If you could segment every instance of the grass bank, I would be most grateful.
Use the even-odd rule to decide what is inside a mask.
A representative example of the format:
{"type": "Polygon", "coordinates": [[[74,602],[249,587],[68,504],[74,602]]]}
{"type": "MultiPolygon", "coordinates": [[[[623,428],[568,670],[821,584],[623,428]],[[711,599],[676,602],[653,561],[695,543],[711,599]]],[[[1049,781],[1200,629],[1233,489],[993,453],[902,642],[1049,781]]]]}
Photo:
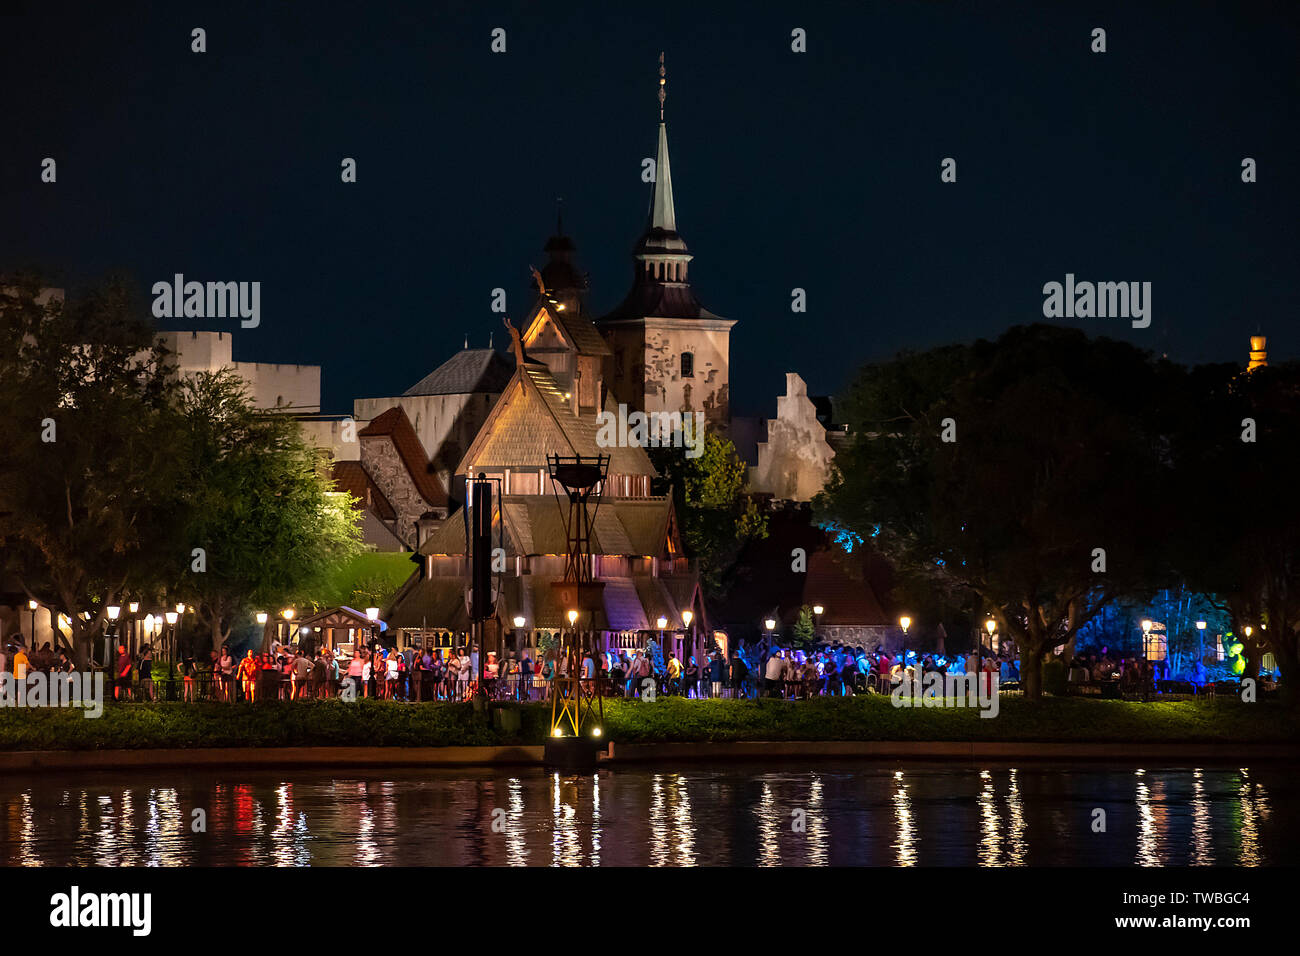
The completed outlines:
{"type": "MultiPolygon", "coordinates": [[[[895,709],[887,697],[868,696],[792,702],[660,699],[654,703],[606,701],[605,735],[623,743],[672,743],[750,741],[980,741],[1289,742],[1300,739],[1300,720],[1273,703],[1244,704],[1235,698],[1151,703],[1047,698],[1035,707],[1018,698],[1003,699],[997,718],[980,718],[977,709],[895,709]]],[[[545,740],[549,710],[546,705],[509,705],[520,712],[521,731],[509,734],[476,720],[471,704],[407,704],[365,700],[353,703],[337,701],[270,702],[250,705],[198,704],[135,704],[107,707],[99,719],[85,719],[80,710],[0,710],[0,751],[253,747],[362,746],[387,747],[481,746],[541,743],[545,740]]]]}

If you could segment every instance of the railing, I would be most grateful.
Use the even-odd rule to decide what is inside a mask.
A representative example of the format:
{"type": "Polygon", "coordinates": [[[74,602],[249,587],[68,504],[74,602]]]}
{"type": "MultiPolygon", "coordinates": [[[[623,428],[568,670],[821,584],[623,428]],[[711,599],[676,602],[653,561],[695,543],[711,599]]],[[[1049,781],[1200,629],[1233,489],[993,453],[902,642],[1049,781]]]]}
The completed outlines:
{"type": "MultiPolygon", "coordinates": [[[[716,683],[706,677],[692,680],[683,675],[673,680],[662,674],[638,680],[627,676],[617,682],[607,676],[590,680],[602,697],[647,697],[644,680],[653,680],[655,696],[678,696],[696,699],[775,699],[798,700],[812,697],[891,693],[896,683],[887,675],[857,674],[846,684],[842,678],[820,677],[796,680],[770,680],[751,674],[738,682],[728,679],[716,683]]],[[[274,671],[263,671],[250,681],[235,677],[227,682],[204,670],[188,680],[172,674],[147,681],[135,677],[121,688],[105,676],[107,698],[127,702],[170,701],[238,702],[277,699],[330,699],[342,695],[344,685],[354,680],[343,674],[339,678],[319,680],[312,676],[301,682],[274,671]]],[[[390,682],[385,677],[371,681],[355,680],[353,697],[419,702],[430,701],[470,701],[480,690],[476,680],[417,672],[390,682]]],[[[489,698],[501,701],[538,702],[548,699],[551,681],[536,674],[489,678],[484,681],[489,698]]],[[[1007,696],[1021,693],[1019,682],[999,683],[999,692],[1007,696]]],[[[1100,693],[1098,684],[1069,684],[1071,692],[1100,693]]],[[[1174,689],[1161,686],[1164,694],[1174,689]]],[[[1118,697],[1118,681],[1113,683],[1118,697]]]]}

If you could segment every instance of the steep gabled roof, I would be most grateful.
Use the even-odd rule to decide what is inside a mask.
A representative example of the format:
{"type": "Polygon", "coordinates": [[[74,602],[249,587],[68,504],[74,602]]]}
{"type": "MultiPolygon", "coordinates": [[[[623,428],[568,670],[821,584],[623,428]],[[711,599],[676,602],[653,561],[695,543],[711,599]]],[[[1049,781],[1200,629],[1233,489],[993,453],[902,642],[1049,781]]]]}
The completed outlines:
{"type": "Polygon", "coordinates": [[[605,340],[586,313],[567,308],[560,310],[540,296],[528,321],[523,324],[523,340],[526,350],[536,336],[537,327],[548,319],[558,330],[568,345],[581,354],[603,356],[612,354],[605,340]]]}
{"type": "MultiPolygon", "coordinates": [[[[547,454],[595,456],[602,453],[610,456],[609,473],[616,474],[656,476],[656,472],[644,449],[636,445],[601,448],[597,442],[597,425],[595,415],[574,415],[571,399],[567,399],[549,370],[541,364],[528,364],[517,369],[456,469],[458,474],[464,474],[472,467],[486,466],[531,469],[546,468],[547,454]]],[[[606,396],[607,406],[613,398],[606,396]]]]}
{"type": "Polygon", "coordinates": [[[334,461],[332,472],[332,478],[338,490],[348,492],[368,505],[375,515],[386,521],[396,520],[396,511],[380,489],[374,482],[360,461],[334,461]]]}
{"type": "Polygon", "coordinates": [[[406,396],[482,393],[499,393],[512,376],[514,363],[512,358],[494,350],[495,349],[465,349],[457,353],[420,381],[404,392],[406,396]]]}
{"type": "Polygon", "coordinates": [[[424,451],[419,439],[402,406],[394,406],[375,418],[357,435],[361,440],[389,437],[422,498],[433,508],[448,508],[449,496],[433,469],[424,451]]]}

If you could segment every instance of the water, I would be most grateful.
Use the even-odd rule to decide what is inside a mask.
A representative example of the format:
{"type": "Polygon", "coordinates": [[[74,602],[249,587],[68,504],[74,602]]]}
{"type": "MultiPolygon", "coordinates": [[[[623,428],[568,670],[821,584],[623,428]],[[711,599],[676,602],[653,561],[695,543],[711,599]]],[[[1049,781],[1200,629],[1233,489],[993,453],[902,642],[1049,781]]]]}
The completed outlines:
{"type": "Polygon", "coordinates": [[[1167,865],[1250,866],[1300,863],[1300,825],[1285,810],[1300,789],[1293,767],[1174,769],[1019,766],[964,767],[842,761],[800,765],[634,766],[567,778],[536,769],[427,771],[158,771],[115,774],[9,776],[0,781],[0,861],[7,865],[319,865],[329,866],[434,865],[868,865],[872,866],[1167,865]],[[1106,811],[1106,833],[1092,832],[1096,808],[1106,811]],[[206,815],[206,833],[191,832],[196,808],[206,815]]]}

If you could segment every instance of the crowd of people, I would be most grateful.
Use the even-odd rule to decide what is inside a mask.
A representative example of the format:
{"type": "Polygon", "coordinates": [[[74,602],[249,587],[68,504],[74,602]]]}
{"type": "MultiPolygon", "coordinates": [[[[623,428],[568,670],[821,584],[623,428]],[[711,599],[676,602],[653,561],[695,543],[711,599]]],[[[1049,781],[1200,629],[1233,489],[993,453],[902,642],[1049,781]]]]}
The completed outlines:
{"type": "MultiPolygon", "coordinates": [[[[1004,655],[971,654],[888,654],[881,648],[822,644],[806,649],[763,644],[737,648],[727,655],[716,649],[702,658],[663,655],[653,642],[646,648],[583,653],[576,658],[580,679],[607,695],[642,698],[649,694],[695,698],[751,698],[762,696],[790,699],[888,692],[903,676],[922,681],[930,674],[982,674],[986,689],[1019,681],[1019,662],[1004,655]]],[[[349,656],[275,643],[263,654],[247,649],[241,657],[227,645],[201,659],[185,658],[175,668],[165,667],[169,699],[236,701],[348,697],[408,701],[466,701],[479,692],[479,655],[476,648],[355,648],[349,656]]],[[[1108,648],[1074,654],[1066,670],[1070,692],[1085,692],[1112,684],[1125,696],[1147,696],[1171,677],[1164,662],[1112,655],[1108,648]]],[[[483,663],[483,690],[494,699],[545,700],[551,679],[567,676],[568,659],[551,654],[507,653],[500,659],[491,651],[483,663]]],[[[153,701],[160,697],[153,650],[147,643],[132,655],[120,644],[112,666],[113,699],[153,701]]],[[[75,668],[66,650],[55,652],[48,643],[35,650],[12,644],[0,651],[0,671],[11,671],[17,680],[31,673],[71,673],[75,668]]],[[[1271,675],[1260,675],[1272,685],[1271,675]]]]}

